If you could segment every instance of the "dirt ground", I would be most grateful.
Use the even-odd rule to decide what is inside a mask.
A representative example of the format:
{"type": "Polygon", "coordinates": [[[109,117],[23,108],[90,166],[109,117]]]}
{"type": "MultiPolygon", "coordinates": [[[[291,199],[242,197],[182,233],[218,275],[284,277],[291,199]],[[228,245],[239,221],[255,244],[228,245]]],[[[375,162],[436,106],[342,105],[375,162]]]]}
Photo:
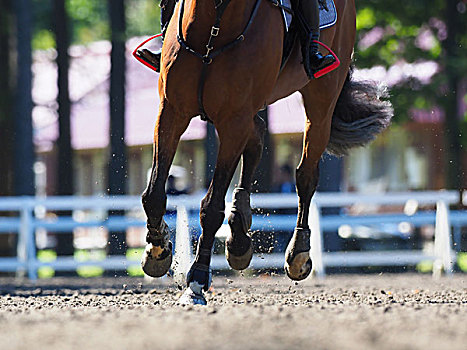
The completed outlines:
{"type": "Polygon", "coordinates": [[[183,307],[176,304],[180,292],[169,279],[154,281],[114,278],[84,279],[59,279],[43,280],[36,283],[6,278],[0,279],[0,349],[251,349],[467,349],[467,275],[460,274],[435,281],[428,275],[385,274],[381,275],[346,275],[330,276],[323,280],[311,279],[297,284],[281,276],[234,277],[216,276],[213,282],[213,291],[207,295],[208,306],[183,307]]]}

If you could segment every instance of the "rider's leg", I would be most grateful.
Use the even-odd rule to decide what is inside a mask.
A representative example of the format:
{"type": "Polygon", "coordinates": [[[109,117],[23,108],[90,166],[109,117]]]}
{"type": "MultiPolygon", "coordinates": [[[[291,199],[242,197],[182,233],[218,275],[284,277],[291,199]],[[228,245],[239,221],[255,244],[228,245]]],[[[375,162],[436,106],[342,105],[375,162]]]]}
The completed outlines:
{"type": "MultiPolygon", "coordinates": [[[[161,20],[162,42],[164,39],[165,35],[169,23],[174,11],[176,3],[176,0],[161,0],[161,20]]],[[[146,49],[142,49],[137,51],[137,55],[144,60],[153,66],[154,66],[156,71],[160,72],[161,49],[155,52],[151,52],[150,50],[146,49]]]]}
{"type": "Polygon", "coordinates": [[[161,30],[164,35],[167,29],[169,23],[174,11],[177,0],[162,0],[161,3],[161,30]]]}
{"type": "Polygon", "coordinates": [[[313,74],[333,64],[335,60],[333,56],[329,54],[324,56],[319,51],[319,44],[315,41],[319,41],[320,32],[319,25],[319,5],[318,0],[300,0],[300,10],[303,15],[305,21],[308,26],[306,36],[304,41],[302,44],[302,51],[305,70],[307,74],[310,78],[313,78],[313,74]]]}

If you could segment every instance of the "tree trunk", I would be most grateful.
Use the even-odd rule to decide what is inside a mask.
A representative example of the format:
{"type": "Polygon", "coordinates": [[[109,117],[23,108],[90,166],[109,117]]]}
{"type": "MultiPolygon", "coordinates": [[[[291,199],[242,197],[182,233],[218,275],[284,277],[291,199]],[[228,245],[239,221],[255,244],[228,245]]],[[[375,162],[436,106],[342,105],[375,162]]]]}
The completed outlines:
{"type": "MultiPolygon", "coordinates": [[[[125,45],[125,7],[124,0],[109,0],[108,2],[111,25],[111,38],[112,42],[111,63],[110,90],[110,153],[108,177],[108,190],[110,195],[126,194],[127,164],[126,149],[124,136],[125,126],[125,45]]],[[[109,254],[114,255],[119,255],[124,254],[126,250],[125,237],[125,232],[111,232],[109,239],[109,254]]],[[[120,213],[110,213],[110,215],[116,215],[120,213]]]]}
{"type": "Polygon", "coordinates": [[[453,189],[461,190],[462,185],[461,180],[462,159],[461,155],[460,128],[460,113],[458,99],[458,89],[462,77],[459,74],[455,62],[460,59],[458,52],[459,35],[464,34],[461,31],[461,15],[457,10],[457,6],[458,0],[446,0],[445,19],[448,34],[447,38],[443,43],[445,58],[445,73],[447,80],[447,94],[443,98],[446,117],[445,122],[446,167],[447,169],[446,188],[453,189]]]}
{"type": "MultiPolygon", "coordinates": [[[[11,49],[12,43],[12,15],[11,2],[8,0],[0,0],[0,87],[2,87],[2,92],[0,95],[0,196],[9,196],[13,195],[13,160],[14,140],[12,104],[11,99],[13,94],[12,89],[11,49]]],[[[12,233],[10,234],[4,234],[0,235],[0,256],[16,256],[16,248],[17,234],[12,233]]]]}
{"type": "MultiPolygon", "coordinates": [[[[65,0],[54,0],[54,29],[56,41],[57,56],[56,60],[58,71],[58,95],[57,99],[58,107],[58,114],[59,134],[57,144],[58,161],[57,172],[57,195],[73,195],[74,191],[73,182],[73,154],[71,140],[70,111],[71,107],[69,93],[69,60],[68,51],[70,38],[69,38],[68,17],[65,6],[65,0]]],[[[64,255],[69,256],[74,254],[73,239],[73,232],[56,234],[57,244],[56,251],[58,255],[64,255]]],[[[67,211],[57,213],[58,215],[71,216],[71,211],[67,211]]]]}
{"type": "Polygon", "coordinates": [[[0,184],[0,196],[7,196],[13,194],[13,173],[12,158],[14,141],[13,132],[13,119],[11,97],[12,99],[12,84],[11,55],[12,16],[10,2],[9,0],[0,0],[0,85],[2,88],[2,92],[0,95],[0,184]]]}
{"type": "Polygon", "coordinates": [[[31,40],[32,23],[31,4],[31,0],[15,0],[14,5],[16,16],[17,58],[17,73],[16,86],[14,128],[15,143],[14,148],[14,191],[16,195],[35,195],[35,183],[33,167],[35,159],[33,140],[32,111],[33,106],[32,97],[32,72],[31,67],[32,63],[31,40]]]}
{"type": "Polygon", "coordinates": [[[73,154],[71,141],[70,111],[71,107],[69,93],[69,60],[68,51],[70,39],[69,40],[68,16],[65,7],[65,0],[54,0],[55,32],[57,55],[56,59],[58,70],[58,111],[59,133],[57,145],[58,151],[58,175],[57,195],[72,195],[74,192],[73,175],[73,154]]]}

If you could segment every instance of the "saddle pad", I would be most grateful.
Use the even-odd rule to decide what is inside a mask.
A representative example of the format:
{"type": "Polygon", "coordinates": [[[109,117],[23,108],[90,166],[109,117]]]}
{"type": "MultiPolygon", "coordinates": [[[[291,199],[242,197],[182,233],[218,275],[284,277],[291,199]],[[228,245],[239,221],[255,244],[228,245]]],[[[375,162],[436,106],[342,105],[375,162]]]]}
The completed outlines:
{"type": "MultiPolygon", "coordinates": [[[[335,5],[333,0],[326,0],[329,11],[327,11],[323,8],[320,8],[320,29],[328,28],[334,25],[337,21],[337,13],[335,5]]],[[[283,9],[281,9],[283,16],[285,27],[288,32],[288,30],[292,21],[292,15],[288,12],[283,9]]],[[[291,0],[280,0],[282,5],[291,8],[291,0]]]]}

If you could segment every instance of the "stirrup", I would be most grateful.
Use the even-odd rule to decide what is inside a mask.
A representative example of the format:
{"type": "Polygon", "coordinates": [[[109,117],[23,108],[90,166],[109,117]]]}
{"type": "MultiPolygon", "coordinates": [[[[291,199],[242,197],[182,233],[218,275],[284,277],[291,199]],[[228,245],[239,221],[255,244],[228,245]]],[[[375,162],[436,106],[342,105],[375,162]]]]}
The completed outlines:
{"type": "Polygon", "coordinates": [[[136,47],[132,54],[138,61],[147,67],[154,71],[159,73],[160,71],[160,59],[159,57],[159,62],[155,62],[152,60],[145,57],[145,51],[149,52],[152,55],[157,55],[146,49],[140,50],[141,47],[150,41],[158,37],[162,37],[164,35],[161,33],[156,35],[152,36],[144,41],[136,47]]]}
{"type": "Polygon", "coordinates": [[[316,79],[338,68],[340,64],[340,61],[336,54],[332,51],[332,49],[323,43],[317,40],[313,40],[312,42],[316,43],[321,46],[325,48],[334,59],[334,62],[327,66],[321,69],[316,71],[312,71],[312,77],[316,79]]]}
{"type": "Polygon", "coordinates": [[[146,66],[148,66],[155,71],[159,73],[160,73],[160,67],[161,53],[160,51],[156,53],[153,52],[147,49],[141,49],[137,50],[136,54],[140,59],[144,61],[146,66]]]}

